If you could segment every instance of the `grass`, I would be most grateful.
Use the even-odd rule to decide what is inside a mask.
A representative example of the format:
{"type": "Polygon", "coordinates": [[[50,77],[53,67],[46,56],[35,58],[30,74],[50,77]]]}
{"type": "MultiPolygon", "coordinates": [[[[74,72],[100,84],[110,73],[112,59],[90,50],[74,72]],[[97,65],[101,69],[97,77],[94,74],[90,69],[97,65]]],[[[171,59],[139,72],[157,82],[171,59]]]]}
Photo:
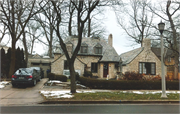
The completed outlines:
{"type": "Polygon", "coordinates": [[[164,99],[160,98],[161,96],[161,94],[160,93],[154,94],[140,94],[130,93],[114,92],[113,93],[109,92],[104,92],[100,93],[76,93],[73,98],[70,99],[75,100],[179,100],[179,96],[178,92],[177,94],[167,94],[168,99],[164,99]]]}
{"type": "Polygon", "coordinates": [[[168,93],[167,96],[169,98],[165,99],[161,98],[161,93],[151,94],[144,94],[146,93],[142,94],[131,93],[115,92],[97,92],[95,93],[76,93],[75,92],[74,97],[70,98],[54,98],[51,96],[50,98],[46,98],[48,101],[48,99],[59,100],[179,100],[179,94],[177,93],[168,93]]]}

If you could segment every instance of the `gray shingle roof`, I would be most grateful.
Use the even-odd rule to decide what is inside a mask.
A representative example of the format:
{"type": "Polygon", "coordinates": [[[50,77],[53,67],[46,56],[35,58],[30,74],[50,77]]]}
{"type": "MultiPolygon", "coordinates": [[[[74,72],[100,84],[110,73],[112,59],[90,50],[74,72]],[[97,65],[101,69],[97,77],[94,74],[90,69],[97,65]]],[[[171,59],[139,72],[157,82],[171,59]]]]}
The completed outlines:
{"type": "Polygon", "coordinates": [[[144,48],[142,47],[135,49],[131,51],[126,52],[120,55],[120,59],[121,58],[123,62],[122,65],[125,65],[129,63],[133,60],[142,52],[144,48]]]}
{"type": "MultiPolygon", "coordinates": [[[[112,48],[110,45],[109,46],[106,40],[101,38],[82,38],[82,43],[80,44],[87,45],[88,47],[88,52],[86,53],[81,53],[79,50],[78,54],[81,55],[87,55],[102,56],[102,60],[101,58],[100,62],[119,62],[120,57],[119,56],[113,46],[112,48]],[[95,54],[94,49],[95,46],[102,46],[102,54],[95,54]]],[[[77,38],[73,38],[69,37],[63,42],[71,42],[73,45],[73,49],[74,51],[77,44],[78,40],[77,38]]],[[[62,49],[58,49],[58,47],[55,52],[56,53],[62,53],[62,49]]]]}
{"type": "MultiPolygon", "coordinates": [[[[152,52],[161,60],[161,48],[159,48],[151,47],[152,52]]],[[[169,49],[165,48],[163,49],[166,49],[165,54],[165,58],[174,56],[173,53],[173,51],[169,49]]]]}

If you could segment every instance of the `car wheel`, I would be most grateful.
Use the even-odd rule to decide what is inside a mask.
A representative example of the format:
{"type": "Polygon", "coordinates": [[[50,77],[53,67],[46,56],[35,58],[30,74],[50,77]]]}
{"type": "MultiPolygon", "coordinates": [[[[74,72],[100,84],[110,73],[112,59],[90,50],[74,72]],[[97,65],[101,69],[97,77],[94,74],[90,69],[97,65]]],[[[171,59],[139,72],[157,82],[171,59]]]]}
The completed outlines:
{"type": "Polygon", "coordinates": [[[33,82],[33,86],[35,86],[37,82],[35,79],[33,82]]]}

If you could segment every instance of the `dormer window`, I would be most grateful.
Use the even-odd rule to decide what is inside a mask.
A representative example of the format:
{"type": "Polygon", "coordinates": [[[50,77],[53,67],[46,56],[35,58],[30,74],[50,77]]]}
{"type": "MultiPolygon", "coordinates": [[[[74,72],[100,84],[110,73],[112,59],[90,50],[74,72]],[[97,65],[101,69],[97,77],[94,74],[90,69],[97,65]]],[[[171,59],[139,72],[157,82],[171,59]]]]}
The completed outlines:
{"type": "Polygon", "coordinates": [[[96,54],[102,54],[102,46],[99,44],[97,44],[94,48],[95,55],[96,54]]]}
{"type": "Polygon", "coordinates": [[[81,46],[81,50],[80,48],[81,53],[88,53],[88,45],[86,43],[82,43],[81,46]]]}

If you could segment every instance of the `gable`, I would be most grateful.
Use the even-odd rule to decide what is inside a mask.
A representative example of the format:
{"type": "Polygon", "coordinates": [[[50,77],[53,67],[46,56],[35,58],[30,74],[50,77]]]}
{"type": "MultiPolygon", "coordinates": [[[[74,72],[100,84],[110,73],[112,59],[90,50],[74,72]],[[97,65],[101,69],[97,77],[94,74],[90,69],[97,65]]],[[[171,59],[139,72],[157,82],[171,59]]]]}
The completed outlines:
{"type": "Polygon", "coordinates": [[[136,58],[144,49],[143,47],[139,48],[138,48],[128,52],[121,54],[120,57],[122,61],[122,65],[124,65],[128,64],[136,58]]]}

